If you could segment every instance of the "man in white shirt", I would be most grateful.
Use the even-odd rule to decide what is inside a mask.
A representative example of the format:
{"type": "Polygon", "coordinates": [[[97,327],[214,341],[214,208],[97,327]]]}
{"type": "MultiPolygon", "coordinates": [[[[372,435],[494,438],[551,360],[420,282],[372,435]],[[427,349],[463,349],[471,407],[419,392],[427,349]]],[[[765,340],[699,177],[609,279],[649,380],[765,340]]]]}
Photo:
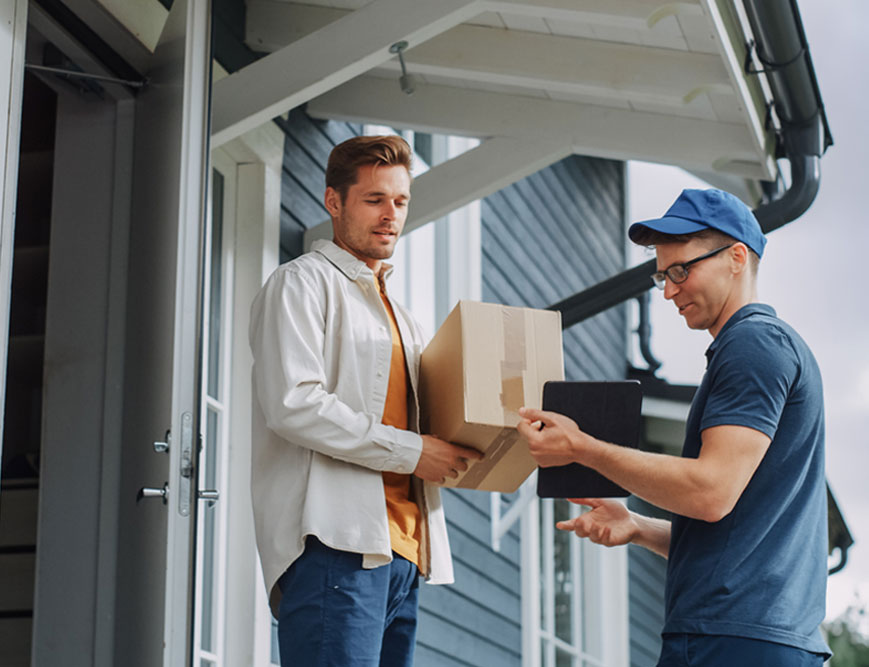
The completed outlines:
{"type": "Polygon", "coordinates": [[[452,583],[453,573],[438,484],[464,470],[480,453],[419,433],[418,390],[419,357],[426,341],[413,317],[386,294],[386,281],[393,268],[382,261],[390,257],[405,224],[410,196],[410,148],[400,136],[356,137],[334,147],[327,166],[324,202],[333,223],[333,242],[317,241],[310,252],[276,269],[253,302],[250,333],[254,388],[252,456],[252,491],[257,542],[273,613],[277,618],[282,665],[412,666],[416,627],[418,576],[421,572],[430,583],[452,583]]]}

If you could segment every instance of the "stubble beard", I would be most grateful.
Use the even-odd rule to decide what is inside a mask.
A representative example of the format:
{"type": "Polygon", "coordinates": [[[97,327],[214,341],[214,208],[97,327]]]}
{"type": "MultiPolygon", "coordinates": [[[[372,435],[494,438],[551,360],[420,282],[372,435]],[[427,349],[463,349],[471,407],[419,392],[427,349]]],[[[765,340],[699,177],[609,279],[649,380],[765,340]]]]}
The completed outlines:
{"type": "MultiPolygon", "coordinates": [[[[366,259],[379,260],[389,259],[393,255],[398,238],[397,235],[391,245],[382,245],[374,238],[372,238],[372,232],[369,229],[358,237],[352,234],[347,234],[345,238],[341,239],[344,244],[358,257],[366,259]]],[[[344,212],[343,211],[339,219],[340,225],[344,230],[353,229],[353,223],[344,212]]]]}

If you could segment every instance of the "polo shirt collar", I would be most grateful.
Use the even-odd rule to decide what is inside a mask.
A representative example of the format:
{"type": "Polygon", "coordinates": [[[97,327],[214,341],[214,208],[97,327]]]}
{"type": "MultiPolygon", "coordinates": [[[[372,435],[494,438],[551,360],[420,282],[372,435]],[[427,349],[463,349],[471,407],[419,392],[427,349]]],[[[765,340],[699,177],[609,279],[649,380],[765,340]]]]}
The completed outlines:
{"type": "MultiPolygon", "coordinates": [[[[367,264],[342,248],[338,246],[331,240],[319,239],[312,244],[311,250],[322,255],[340,271],[351,280],[355,281],[366,272],[373,276],[373,272],[367,264]]],[[[393,265],[382,262],[382,280],[388,279],[393,270],[393,265]]]]}
{"type": "Polygon", "coordinates": [[[737,323],[757,314],[767,315],[772,317],[776,317],[776,312],[773,307],[765,304],[757,303],[750,303],[741,308],[729,318],[705,352],[708,364],[718,346],[723,334],[731,328],[737,323]]]}

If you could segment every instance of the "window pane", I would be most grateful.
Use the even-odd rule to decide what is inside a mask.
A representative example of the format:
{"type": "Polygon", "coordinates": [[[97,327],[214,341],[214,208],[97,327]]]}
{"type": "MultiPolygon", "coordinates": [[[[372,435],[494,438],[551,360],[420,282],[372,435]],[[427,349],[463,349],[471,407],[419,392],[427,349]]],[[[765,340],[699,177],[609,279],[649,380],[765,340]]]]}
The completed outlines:
{"type": "Polygon", "coordinates": [[[212,201],[211,244],[210,260],[211,260],[209,323],[208,358],[208,374],[207,391],[209,396],[219,400],[220,377],[219,372],[222,293],[222,247],[224,184],[224,177],[214,169],[212,183],[212,201]]]}
{"type": "Polygon", "coordinates": [[[601,578],[600,560],[603,554],[604,548],[586,541],[582,546],[582,558],[583,580],[585,584],[582,607],[583,649],[586,654],[601,659],[603,652],[603,626],[600,613],[602,597],[604,593],[601,578]]]}
{"type": "Polygon", "coordinates": [[[414,140],[413,149],[428,165],[432,166],[432,135],[418,132],[414,132],[414,140]]]}
{"type": "MultiPolygon", "coordinates": [[[[215,538],[216,506],[209,506],[209,503],[202,503],[200,507],[203,528],[202,559],[201,643],[201,649],[214,652],[213,639],[214,620],[215,564],[215,538]]],[[[212,410],[207,410],[205,438],[206,444],[204,455],[201,460],[204,464],[204,489],[214,489],[216,481],[216,460],[219,429],[219,415],[212,410]]]]}
{"type": "Polygon", "coordinates": [[[278,637],[278,625],[276,620],[272,617],[271,622],[271,653],[270,662],[274,665],[280,665],[278,637]]]}
{"type": "Polygon", "coordinates": [[[574,663],[573,660],[573,656],[562,650],[558,650],[556,654],[556,667],[572,667],[574,663]]]}
{"type": "MultiPolygon", "coordinates": [[[[574,576],[571,565],[571,542],[573,538],[573,534],[567,531],[555,530],[553,537],[555,572],[555,628],[556,636],[569,643],[573,643],[573,610],[574,576]]],[[[569,503],[564,500],[557,500],[554,504],[554,521],[561,521],[569,519],[569,503]]]]}

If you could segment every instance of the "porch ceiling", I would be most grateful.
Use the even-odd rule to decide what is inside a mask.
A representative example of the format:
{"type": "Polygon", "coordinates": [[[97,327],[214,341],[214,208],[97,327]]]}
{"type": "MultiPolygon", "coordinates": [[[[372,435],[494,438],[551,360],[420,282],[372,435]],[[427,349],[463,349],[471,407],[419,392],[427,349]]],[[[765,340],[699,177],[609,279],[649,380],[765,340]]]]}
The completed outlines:
{"type": "Polygon", "coordinates": [[[492,139],[538,140],[551,148],[552,162],[571,152],[618,159],[638,159],[680,166],[750,197],[758,180],[775,180],[774,135],[765,125],[769,89],[760,77],[743,73],[743,62],[749,29],[740,4],[723,0],[443,0],[307,0],[303,3],[283,0],[247,0],[246,41],[250,48],[270,54],[215,84],[213,142],[220,144],[304,102],[311,116],[492,139]],[[401,39],[410,43],[404,55],[408,73],[417,79],[414,95],[405,95],[399,86],[400,64],[388,47],[401,39]]]}

